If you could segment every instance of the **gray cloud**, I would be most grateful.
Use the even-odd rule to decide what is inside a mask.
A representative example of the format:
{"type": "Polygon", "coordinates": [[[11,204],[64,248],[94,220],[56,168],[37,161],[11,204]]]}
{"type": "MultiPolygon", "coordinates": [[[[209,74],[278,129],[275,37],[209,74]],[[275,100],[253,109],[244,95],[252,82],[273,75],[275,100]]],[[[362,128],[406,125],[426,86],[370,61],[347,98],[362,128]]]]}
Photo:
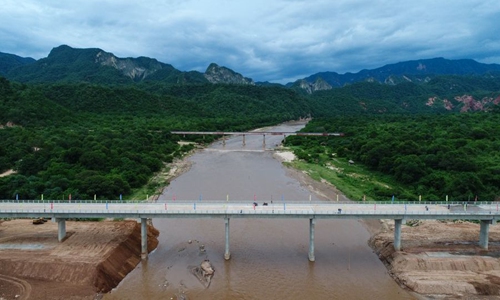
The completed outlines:
{"type": "Polygon", "coordinates": [[[364,68],[374,68],[389,63],[423,58],[442,57],[453,59],[470,58],[489,63],[500,63],[500,42],[497,36],[500,31],[500,7],[496,1],[475,0],[459,1],[442,0],[398,1],[339,0],[335,1],[309,0],[248,1],[208,0],[175,1],[153,0],[142,2],[123,0],[87,0],[83,1],[29,0],[18,1],[6,0],[0,12],[0,51],[25,56],[40,58],[47,56],[51,48],[64,44],[79,48],[97,47],[121,57],[149,56],[170,64],[179,69],[203,71],[212,62],[228,67],[257,81],[288,82],[322,71],[356,72],[364,68]]]}

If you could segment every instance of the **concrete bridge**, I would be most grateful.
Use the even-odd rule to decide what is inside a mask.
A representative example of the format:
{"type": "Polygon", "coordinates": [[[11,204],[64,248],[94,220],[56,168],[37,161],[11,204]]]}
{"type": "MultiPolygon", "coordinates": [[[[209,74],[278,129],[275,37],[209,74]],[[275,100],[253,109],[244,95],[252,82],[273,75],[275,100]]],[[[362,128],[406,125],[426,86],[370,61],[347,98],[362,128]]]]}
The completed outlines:
{"type": "Polygon", "coordinates": [[[239,132],[219,132],[197,131],[171,131],[171,134],[181,135],[185,136],[186,135],[203,135],[201,136],[210,135],[222,135],[223,139],[223,143],[225,146],[225,137],[228,135],[235,135],[243,137],[243,145],[246,145],[245,137],[248,135],[263,135],[263,145],[266,145],[265,139],[266,135],[281,135],[284,137],[292,135],[305,136],[338,136],[336,137],[344,136],[344,133],[335,133],[323,132],[319,133],[309,132],[269,132],[261,131],[239,132]]]}
{"type": "Polygon", "coordinates": [[[48,201],[36,200],[30,201],[2,200],[0,204],[0,218],[49,218],[58,223],[58,238],[61,242],[66,236],[65,219],[76,218],[129,218],[141,220],[141,258],[147,258],[147,219],[158,218],[217,218],[224,219],[225,225],[225,259],[230,259],[229,239],[230,227],[230,220],[234,218],[298,218],[309,219],[309,227],[310,235],[308,256],[310,261],[314,261],[314,232],[316,221],[323,219],[393,219],[395,223],[394,238],[394,248],[399,251],[401,247],[401,227],[405,220],[414,219],[463,219],[480,221],[479,244],[483,249],[488,249],[489,224],[495,224],[500,217],[499,204],[494,202],[472,202],[468,204],[461,202],[408,202],[404,203],[382,202],[360,202],[356,203],[301,201],[288,202],[280,201],[262,203],[257,203],[252,200],[235,202],[223,201],[188,201],[182,200],[157,203],[110,201],[48,201]]]}

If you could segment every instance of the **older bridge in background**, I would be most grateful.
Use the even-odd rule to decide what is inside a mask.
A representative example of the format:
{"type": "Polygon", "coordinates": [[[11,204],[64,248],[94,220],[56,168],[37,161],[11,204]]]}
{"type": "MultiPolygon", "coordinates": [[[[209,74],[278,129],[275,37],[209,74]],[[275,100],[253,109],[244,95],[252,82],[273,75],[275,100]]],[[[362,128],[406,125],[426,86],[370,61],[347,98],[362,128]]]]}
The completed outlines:
{"type": "Polygon", "coordinates": [[[285,137],[293,135],[304,136],[344,136],[344,133],[330,133],[326,132],[322,133],[297,132],[267,132],[261,131],[239,132],[214,132],[206,131],[208,132],[202,131],[171,131],[171,134],[182,135],[203,135],[201,136],[208,135],[222,135],[223,139],[223,144],[225,144],[225,136],[230,135],[234,135],[243,136],[243,145],[247,144],[246,143],[245,138],[246,135],[263,135],[263,145],[265,145],[265,139],[266,135],[281,135],[285,137]]]}

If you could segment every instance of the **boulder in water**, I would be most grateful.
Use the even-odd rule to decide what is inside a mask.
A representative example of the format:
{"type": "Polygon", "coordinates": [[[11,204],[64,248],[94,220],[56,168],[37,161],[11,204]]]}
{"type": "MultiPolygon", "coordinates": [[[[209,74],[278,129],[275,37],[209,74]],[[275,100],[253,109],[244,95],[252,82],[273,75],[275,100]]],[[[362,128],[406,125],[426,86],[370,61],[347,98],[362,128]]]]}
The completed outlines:
{"type": "Polygon", "coordinates": [[[208,288],[211,282],[211,278],[213,277],[215,271],[213,267],[208,259],[205,259],[199,266],[193,267],[191,269],[191,273],[198,278],[198,280],[206,287],[204,288],[208,288]]]}
{"type": "Polygon", "coordinates": [[[213,275],[214,271],[214,270],[209,260],[207,259],[205,259],[201,264],[200,266],[202,270],[204,276],[211,275],[213,275]]]}

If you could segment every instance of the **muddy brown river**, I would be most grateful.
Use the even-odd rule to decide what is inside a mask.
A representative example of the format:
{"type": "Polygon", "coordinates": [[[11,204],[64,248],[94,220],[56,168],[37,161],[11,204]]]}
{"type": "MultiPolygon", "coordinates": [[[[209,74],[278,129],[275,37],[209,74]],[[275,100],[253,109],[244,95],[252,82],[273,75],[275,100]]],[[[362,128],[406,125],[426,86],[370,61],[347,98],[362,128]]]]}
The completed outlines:
{"type": "MultiPolygon", "coordinates": [[[[315,262],[308,261],[309,233],[309,219],[230,219],[230,261],[224,260],[225,236],[224,219],[154,219],[153,224],[160,232],[158,248],[103,299],[323,299],[416,299],[411,294],[399,287],[389,275],[385,267],[367,244],[370,235],[358,220],[317,220],[315,228],[315,262]],[[199,265],[204,259],[209,259],[215,270],[210,286],[206,289],[190,271],[191,267],[199,265]],[[202,244],[205,251],[199,251],[202,244]]],[[[279,161],[273,158],[272,148],[281,143],[283,136],[266,136],[266,148],[262,147],[263,136],[246,136],[246,146],[242,142],[242,137],[235,137],[227,140],[225,145],[220,141],[189,157],[193,164],[190,170],[177,178],[166,188],[158,201],[163,202],[190,200],[194,202],[221,200],[237,201],[278,203],[293,201],[329,201],[316,195],[287,174],[286,170],[279,161]]],[[[304,125],[281,125],[266,129],[266,131],[297,131],[304,125]]]]}

